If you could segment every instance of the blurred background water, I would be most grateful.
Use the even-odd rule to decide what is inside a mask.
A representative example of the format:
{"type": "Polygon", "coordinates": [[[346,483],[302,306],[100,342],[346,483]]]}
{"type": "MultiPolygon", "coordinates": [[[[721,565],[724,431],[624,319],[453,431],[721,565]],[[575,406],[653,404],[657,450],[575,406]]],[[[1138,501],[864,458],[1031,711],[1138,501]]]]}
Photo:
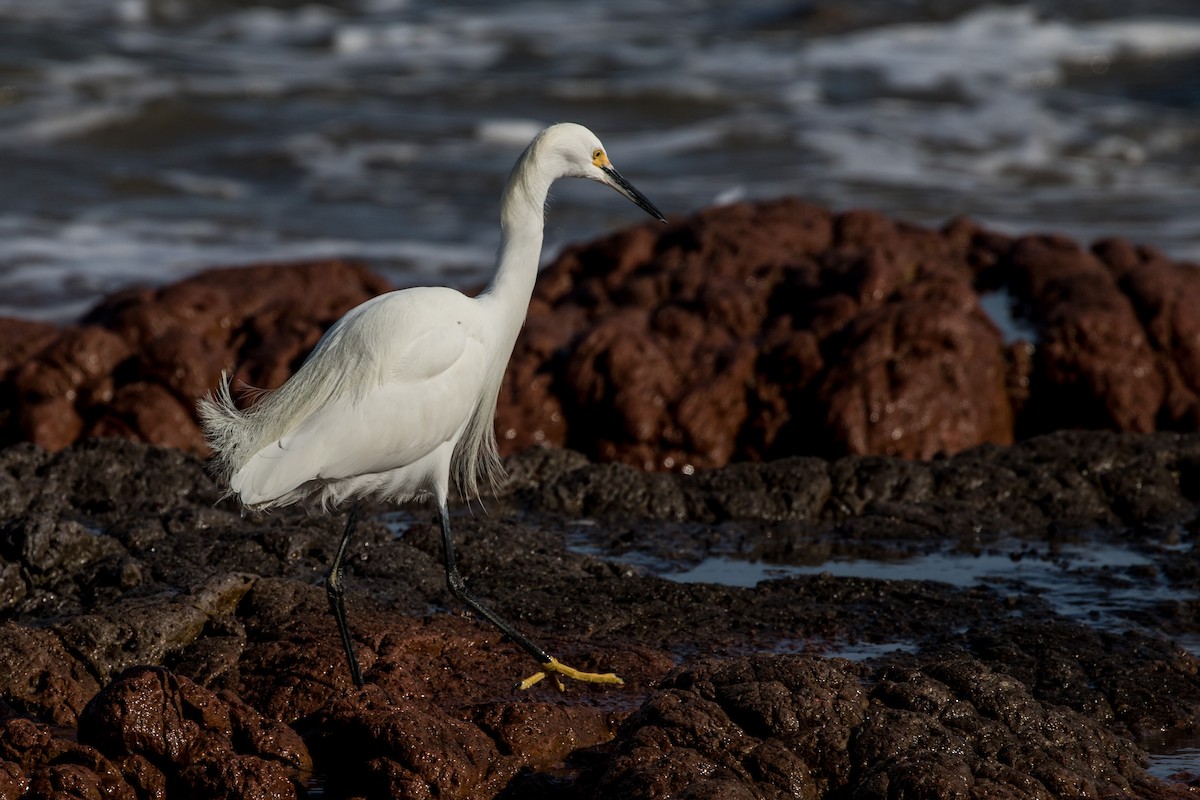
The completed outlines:
{"type": "MultiPolygon", "coordinates": [[[[1059,231],[1084,239],[1119,234],[1200,261],[1200,6],[1193,0],[1052,0],[986,5],[958,0],[769,1],[655,0],[460,2],[369,0],[327,5],[281,0],[255,5],[227,0],[0,0],[0,314],[58,320],[72,319],[107,292],[132,284],[159,284],[213,265],[337,255],[365,258],[399,285],[430,280],[468,287],[487,278],[496,244],[498,193],[517,154],[544,123],[581,121],[601,135],[621,171],[668,213],[683,214],[714,203],[791,194],[836,208],[869,207],[929,225],[964,213],[1008,232],[1059,231]]],[[[643,218],[613,193],[565,181],[557,185],[544,255],[643,218]]]]}

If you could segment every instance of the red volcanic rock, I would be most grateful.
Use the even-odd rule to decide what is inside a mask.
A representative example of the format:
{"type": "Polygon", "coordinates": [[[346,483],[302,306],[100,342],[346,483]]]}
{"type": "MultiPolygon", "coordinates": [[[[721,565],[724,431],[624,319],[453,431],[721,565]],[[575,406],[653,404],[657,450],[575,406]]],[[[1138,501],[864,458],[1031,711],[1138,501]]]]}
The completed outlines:
{"type": "Polygon", "coordinates": [[[1028,303],[1043,332],[1035,361],[1034,392],[1026,411],[1029,427],[1038,430],[1078,427],[1148,432],[1156,429],[1157,414],[1164,401],[1164,381],[1154,353],[1129,298],[1121,290],[1115,277],[1097,257],[1063,237],[1025,237],[1015,242],[1011,255],[1012,281],[1017,294],[1028,303]]]}
{"type": "MultiPolygon", "coordinates": [[[[496,422],[502,453],[538,444],[569,446],[593,458],[653,469],[690,469],[794,455],[890,454],[922,459],[1063,428],[1195,430],[1200,419],[1200,269],[1117,239],[1101,241],[1090,251],[1061,236],[1008,237],[957,219],[937,232],[866,211],[832,212],[791,199],[714,207],[666,226],[648,223],[566,251],[541,274],[501,391],[496,422]],[[1037,341],[1007,341],[979,302],[989,292],[1004,292],[1037,341]]],[[[205,453],[194,405],[229,370],[240,385],[271,389],[291,375],[326,328],[347,310],[388,287],[358,264],[331,262],[214,270],[165,288],[120,292],[68,329],[0,319],[0,444],[26,439],[53,450],[87,436],[124,436],[205,453]]]]}
{"type": "Polygon", "coordinates": [[[1200,429],[1200,314],[1200,270],[1195,265],[1174,263],[1152,248],[1137,247],[1123,240],[1109,239],[1096,244],[1092,250],[1111,270],[1130,303],[1148,338],[1164,383],[1164,396],[1158,423],[1164,427],[1186,430],[1200,429]]]}
{"type": "Polygon", "coordinates": [[[714,208],[670,226],[653,240],[654,227],[645,226],[566,253],[542,274],[530,312],[530,335],[519,340],[503,393],[497,426],[508,449],[539,442],[567,445],[602,460],[618,460],[645,468],[708,467],[748,458],[770,458],[799,452],[884,453],[918,457],[954,452],[980,443],[1012,441],[1013,415],[1008,396],[1006,352],[1000,333],[979,306],[974,271],[966,259],[970,237],[953,237],[895,222],[873,212],[857,211],[836,215],[794,200],[714,208]]]}
{"type": "Polygon", "coordinates": [[[940,453],[951,453],[980,442],[1011,442],[1013,417],[1006,391],[1006,363],[998,332],[977,306],[973,292],[963,283],[948,283],[941,286],[925,284],[922,290],[896,292],[888,303],[857,316],[837,340],[842,347],[819,381],[818,400],[825,413],[824,428],[831,446],[841,445],[851,452],[928,458],[940,453]]]}
{"type": "Polygon", "coordinates": [[[0,351],[0,374],[6,374],[46,346],[58,335],[58,328],[51,323],[5,318],[0,318],[0,342],[4,343],[0,351]]]}
{"type": "Polygon", "coordinates": [[[1151,249],[1107,240],[1090,253],[1060,236],[1006,237],[957,219],[938,232],[900,223],[868,210],[833,214],[791,199],[710,209],[660,230],[649,224],[567,252],[540,276],[525,336],[518,343],[501,396],[497,423],[506,452],[544,441],[645,468],[708,467],[733,461],[799,454],[877,453],[924,458],[1062,428],[1099,428],[1130,431],[1200,427],[1200,323],[1190,310],[1200,306],[1200,269],[1172,262],[1151,249]],[[1037,341],[1008,343],[980,305],[980,296],[997,290],[1011,295],[1037,341]]]}
{"type": "Polygon", "coordinates": [[[110,297],[77,324],[55,332],[40,324],[0,320],[0,372],[0,398],[9,398],[16,412],[0,416],[0,442],[27,440],[53,451],[82,437],[117,435],[202,452],[206,449],[194,411],[196,400],[216,386],[222,371],[233,372],[238,382],[261,388],[276,388],[290,375],[329,325],[352,307],[389,287],[361,265],[340,261],[310,263],[213,270],[160,289],[129,290],[110,297]]]}

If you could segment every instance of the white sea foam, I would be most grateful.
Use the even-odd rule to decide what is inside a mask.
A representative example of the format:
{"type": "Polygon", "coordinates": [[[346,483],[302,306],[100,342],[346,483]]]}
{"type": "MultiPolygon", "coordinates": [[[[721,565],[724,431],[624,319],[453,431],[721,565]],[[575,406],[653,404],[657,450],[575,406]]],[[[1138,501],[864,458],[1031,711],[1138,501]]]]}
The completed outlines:
{"type": "Polygon", "coordinates": [[[83,313],[102,295],[130,285],[159,286],[205,268],[268,261],[293,261],[328,258],[351,258],[372,262],[397,285],[428,282],[451,272],[481,273],[494,256],[490,244],[446,244],[416,240],[361,241],[326,238],[279,239],[273,232],[250,229],[236,230],[214,222],[194,221],[171,224],[115,219],[81,219],[64,222],[0,216],[0,254],[4,291],[0,293],[0,315],[66,321],[83,313]]]}
{"type": "Polygon", "coordinates": [[[524,147],[547,124],[542,121],[523,119],[490,119],[481,121],[476,127],[476,137],[485,143],[524,147]]]}
{"type": "Polygon", "coordinates": [[[310,180],[321,182],[355,182],[367,180],[372,169],[385,165],[402,166],[412,163],[420,157],[424,149],[415,143],[386,141],[364,142],[338,142],[315,132],[307,132],[292,136],[283,146],[300,167],[308,173],[310,180]]]}
{"type": "MultiPolygon", "coordinates": [[[[930,224],[964,212],[1007,231],[1056,229],[1082,238],[1119,234],[1161,246],[1175,256],[1200,258],[1199,93],[1186,69],[1200,56],[1200,11],[1183,9],[1176,19],[1143,16],[1112,0],[1098,0],[1087,20],[1039,14],[1030,6],[975,8],[964,0],[961,14],[935,22],[867,8],[849,33],[819,33],[784,0],[743,8],[708,0],[606,0],[581,6],[530,0],[463,6],[424,0],[363,0],[350,4],[265,7],[94,0],[0,0],[0,42],[9,68],[0,82],[0,159],[6,163],[6,192],[0,203],[0,300],[11,313],[58,315],[61,303],[82,301],[129,282],[162,281],[204,266],[336,252],[367,257],[403,272],[429,265],[454,274],[429,279],[468,283],[485,279],[496,239],[496,197],[514,158],[543,123],[573,119],[595,128],[624,174],[671,214],[685,213],[715,201],[794,194],[836,207],[865,206],[930,224]],[[44,53],[28,42],[54,43],[44,53]],[[201,219],[208,232],[182,222],[201,219]]],[[[612,196],[566,182],[558,187],[547,229],[547,250],[637,220],[612,196]]]]}
{"type": "Polygon", "coordinates": [[[1031,7],[984,8],[947,23],[917,23],[884,27],[815,42],[805,49],[803,59],[809,66],[821,69],[872,69],[887,88],[901,92],[937,90],[952,86],[978,99],[1000,86],[1044,87],[1060,82],[1065,65],[1103,66],[1120,57],[1159,58],[1200,51],[1200,21],[1127,19],[1116,22],[1074,23],[1040,18],[1031,7]]]}

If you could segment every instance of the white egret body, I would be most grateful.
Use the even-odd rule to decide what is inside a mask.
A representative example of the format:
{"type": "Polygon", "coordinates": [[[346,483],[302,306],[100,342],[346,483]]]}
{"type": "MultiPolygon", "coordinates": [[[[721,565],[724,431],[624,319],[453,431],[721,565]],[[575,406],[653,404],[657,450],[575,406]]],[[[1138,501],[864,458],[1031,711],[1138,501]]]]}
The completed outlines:
{"type": "MultiPolygon", "coordinates": [[[[328,509],[366,496],[400,502],[432,496],[438,503],[450,590],[534,656],[543,670],[521,684],[527,688],[549,672],[590,681],[619,683],[617,676],[578,672],[554,660],[479,601],[465,587],[455,565],[447,508],[451,471],[465,495],[478,495],[481,482],[494,483],[501,472],[494,436],[494,415],[500,383],[526,314],[540,260],[546,199],[551,182],[561,177],[585,177],[611,186],[658,219],[666,221],[659,211],[615,171],[595,134],[581,126],[564,122],[541,131],[517,161],[504,192],[501,213],[502,239],[493,283],[475,299],[441,286],[413,288],[380,295],[354,308],[330,328],[295,375],[246,411],[235,407],[227,380],[198,406],[218,474],[247,508],[263,510],[305,501],[328,509]]],[[[326,583],[355,684],[363,683],[345,617],[341,570],[343,558],[357,519],[354,505],[326,583]]]]}

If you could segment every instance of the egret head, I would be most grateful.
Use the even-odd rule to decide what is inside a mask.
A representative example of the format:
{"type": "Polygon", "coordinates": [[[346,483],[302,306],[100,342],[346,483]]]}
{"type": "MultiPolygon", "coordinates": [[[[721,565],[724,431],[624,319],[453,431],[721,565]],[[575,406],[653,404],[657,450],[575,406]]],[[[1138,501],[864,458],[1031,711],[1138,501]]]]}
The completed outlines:
{"type": "Polygon", "coordinates": [[[543,130],[535,144],[547,148],[561,161],[560,168],[563,176],[588,178],[611,187],[660,221],[667,221],[662,213],[639,191],[634,187],[615,169],[608,156],[607,151],[595,134],[585,127],[574,123],[561,123],[543,130]]]}

